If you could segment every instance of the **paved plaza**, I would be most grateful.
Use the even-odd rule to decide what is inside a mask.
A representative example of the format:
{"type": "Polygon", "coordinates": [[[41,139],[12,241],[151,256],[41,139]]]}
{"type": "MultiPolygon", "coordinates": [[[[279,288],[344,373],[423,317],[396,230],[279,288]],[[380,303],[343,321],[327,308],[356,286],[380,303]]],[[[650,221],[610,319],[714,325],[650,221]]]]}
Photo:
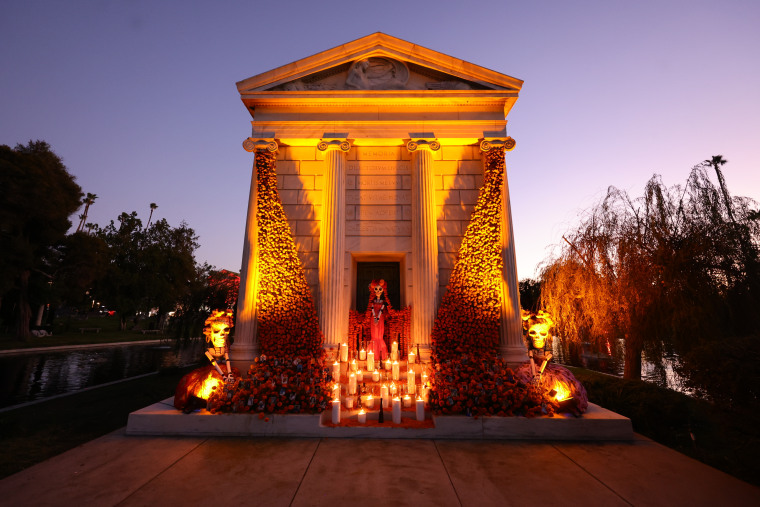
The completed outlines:
{"type": "Polygon", "coordinates": [[[0,497],[7,506],[85,505],[90,506],[174,505],[343,506],[348,502],[362,506],[412,505],[417,506],[638,505],[643,506],[760,505],[760,489],[637,435],[631,442],[543,442],[439,440],[385,440],[318,438],[150,437],[127,436],[123,428],[0,481],[0,497]]]}

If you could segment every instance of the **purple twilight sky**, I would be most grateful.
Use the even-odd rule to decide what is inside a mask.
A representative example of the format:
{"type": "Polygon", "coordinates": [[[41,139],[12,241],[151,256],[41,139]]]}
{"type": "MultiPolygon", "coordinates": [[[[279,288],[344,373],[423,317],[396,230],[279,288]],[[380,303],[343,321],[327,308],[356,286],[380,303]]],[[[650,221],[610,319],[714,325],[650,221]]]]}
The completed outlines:
{"type": "Polygon", "coordinates": [[[26,143],[30,139],[45,139],[62,158],[85,192],[99,195],[87,220],[104,226],[121,212],[135,210],[147,221],[151,201],[159,205],[154,216],[176,225],[183,219],[201,236],[197,260],[239,271],[252,158],[240,145],[250,133],[250,118],[237,93],[235,82],[377,31],[525,80],[521,96],[509,117],[508,132],[518,143],[507,159],[520,279],[530,276],[582,211],[600,199],[611,184],[639,197],[647,180],[656,172],[669,185],[684,183],[692,166],[718,153],[730,161],[723,169],[731,192],[760,200],[760,2],[683,0],[482,2],[400,1],[248,1],[4,0],[0,6],[0,144],[26,143]]]}

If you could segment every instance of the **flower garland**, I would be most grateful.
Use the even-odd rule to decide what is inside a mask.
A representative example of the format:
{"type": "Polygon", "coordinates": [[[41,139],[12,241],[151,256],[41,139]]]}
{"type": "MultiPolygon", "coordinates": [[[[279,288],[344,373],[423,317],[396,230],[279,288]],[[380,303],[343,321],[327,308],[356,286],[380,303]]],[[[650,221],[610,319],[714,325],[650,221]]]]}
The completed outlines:
{"type": "Polygon", "coordinates": [[[331,379],[331,370],[324,367],[323,338],[311,293],[305,275],[277,189],[276,154],[266,151],[257,151],[255,159],[257,173],[258,267],[259,272],[258,293],[258,338],[261,354],[250,367],[245,377],[238,377],[212,393],[207,405],[210,412],[248,412],[281,413],[320,412],[325,409],[330,398],[330,392],[327,386],[331,379]]]}
{"type": "Polygon", "coordinates": [[[481,416],[522,416],[553,415],[557,406],[543,386],[521,382],[500,356],[498,350],[501,303],[500,286],[502,273],[501,240],[501,196],[505,167],[503,147],[487,151],[484,184],[479,193],[476,206],[462,241],[446,292],[440,305],[431,336],[433,349],[432,358],[435,365],[431,378],[430,407],[435,413],[481,416]]]}

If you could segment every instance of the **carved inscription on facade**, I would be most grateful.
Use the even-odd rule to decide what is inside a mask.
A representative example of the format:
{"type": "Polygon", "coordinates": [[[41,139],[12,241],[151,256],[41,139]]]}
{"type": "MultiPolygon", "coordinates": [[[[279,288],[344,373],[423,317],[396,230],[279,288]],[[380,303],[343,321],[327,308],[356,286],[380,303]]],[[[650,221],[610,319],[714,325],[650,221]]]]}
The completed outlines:
{"type": "Polygon", "coordinates": [[[398,160],[402,159],[402,151],[401,147],[357,147],[355,156],[356,160],[398,160]]]}
{"type": "Polygon", "coordinates": [[[346,221],[346,234],[349,236],[411,236],[411,222],[406,221],[402,222],[384,221],[346,221]]]}
{"type": "Polygon", "coordinates": [[[411,188],[411,176],[379,175],[361,175],[357,177],[356,185],[357,189],[407,189],[411,188]]]}
{"type": "Polygon", "coordinates": [[[402,206],[356,206],[356,220],[403,220],[402,206]]]}
{"type": "Polygon", "coordinates": [[[407,190],[346,190],[346,204],[375,205],[411,204],[411,191],[407,190]]]}
{"type": "Polygon", "coordinates": [[[347,174],[411,174],[411,167],[409,161],[347,161],[347,174]]]}

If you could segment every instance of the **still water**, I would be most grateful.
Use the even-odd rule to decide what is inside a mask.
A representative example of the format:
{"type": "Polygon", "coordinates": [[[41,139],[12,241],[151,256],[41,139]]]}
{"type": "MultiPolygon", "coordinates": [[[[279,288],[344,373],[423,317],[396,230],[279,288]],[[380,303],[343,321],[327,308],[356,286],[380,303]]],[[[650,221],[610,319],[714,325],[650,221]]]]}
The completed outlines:
{"type": "Polygon", "coordinates": [[[164,368],[187,366],[199,362],[203,354],[205,344],[203,340],[194,340],[180,346],[133,345],[104,348],[82,349],[56,352],[0,356],[0,408],[11,406],[61,394],[72,393],[85,388],[154,372],[164,368]]]}

